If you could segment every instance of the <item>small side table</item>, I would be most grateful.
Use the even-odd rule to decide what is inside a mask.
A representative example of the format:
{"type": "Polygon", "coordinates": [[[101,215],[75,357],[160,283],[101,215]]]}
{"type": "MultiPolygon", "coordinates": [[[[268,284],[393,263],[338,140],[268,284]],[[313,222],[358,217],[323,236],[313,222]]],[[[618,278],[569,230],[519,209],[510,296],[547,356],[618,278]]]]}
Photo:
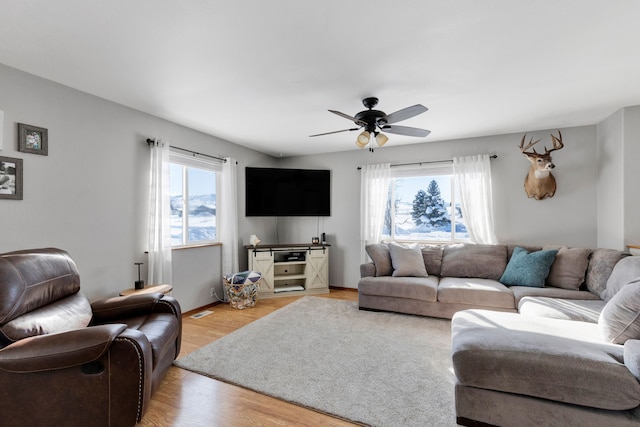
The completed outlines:
{"type": "Polygon", "coordinates": [[[164,294],[168,294],[172,292],[172,285],[166,284],[159,284],[155,285],[149,285],[143,288],[144,289],[139,289],[131,288],[123,290],[119,293],[120,296],[124,296],[140,294],[145,294],[159,292],[164,294]]]}

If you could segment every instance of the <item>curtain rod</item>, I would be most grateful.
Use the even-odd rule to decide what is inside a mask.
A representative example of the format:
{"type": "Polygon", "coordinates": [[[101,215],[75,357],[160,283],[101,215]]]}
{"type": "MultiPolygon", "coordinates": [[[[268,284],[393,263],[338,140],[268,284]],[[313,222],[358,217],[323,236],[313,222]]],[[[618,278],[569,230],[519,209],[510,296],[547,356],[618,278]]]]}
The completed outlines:
{"type": "MultiPolygon", "coordinates": [[[[226,163],[227,160],[223,158],[218,157],[206,154],[197,152],[190,150],[170,145],[170,148],[183,151],[190,153],[194,155],[198,155],[215,159],[219,160],[226,163]]],[[[146,139],[148,145],[155,143],[153,139],[148,138],[147,141],[146,139]]]]}
{"type": "MultiPolygon", "coordinates": [[[[431,161],[417,162],[398,164],[393,164],[389,166],[391,167],[409,166],[412,165],[420,165],[439,163],[450,163],[454,161],[452,160],[440,160],[436,161],[431,161]]],[[[490,159],[494,159],[498,157],[497,155],[493,155],[489,156],[490,159]]],[[[359,166],[358,165],[357,170],[361,170],[362,168],[363,167],[359,166]]]]}

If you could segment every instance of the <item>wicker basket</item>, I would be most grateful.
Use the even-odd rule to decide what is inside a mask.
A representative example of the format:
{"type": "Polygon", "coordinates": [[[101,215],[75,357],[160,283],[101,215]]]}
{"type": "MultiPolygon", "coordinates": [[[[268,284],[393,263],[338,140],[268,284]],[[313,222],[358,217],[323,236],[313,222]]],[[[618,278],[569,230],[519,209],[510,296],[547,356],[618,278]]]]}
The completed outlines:
{"type": "Polygon", "coordinates": [[[254,307],[257,301],[261,276],[259,273],[253,273],[258,275],[257,280],[255,276],[249,279],[246,271],[229,276],[225,276],[223,279],[225,291],[229,299],[230,305],[233,308],[242,310],[242,309],[254,307]]]}

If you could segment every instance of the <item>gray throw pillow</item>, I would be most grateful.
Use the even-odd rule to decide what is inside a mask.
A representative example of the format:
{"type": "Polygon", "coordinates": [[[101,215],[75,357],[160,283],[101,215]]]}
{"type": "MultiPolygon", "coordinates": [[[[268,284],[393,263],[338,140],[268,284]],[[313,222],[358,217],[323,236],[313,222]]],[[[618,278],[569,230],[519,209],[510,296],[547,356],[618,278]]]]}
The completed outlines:
{"type": "Polygon", "coordinates": [[[375,266],[376,270],[375,277],[382,276],[391,276],[393,272],[393,268],[390,255],[389,248],[387,244],[380,243],[378,244],[369,244],[364,247],[375,266]]]}
{"type": "Polygon", "coordinates": [[[640,257],[629,256],[618,261],[613,268],[611,274],[607,280],[605,288],[601,295],[602,299],[607,302],[621,290],[625,286],[629,283],[636,281],[640,276],[640,257]]]}
{"type": "Polygon", "coordinates": [[[603,295],[609,278],[616,264],[622,259],[629,256],[630,254],[618,250],[603,248],[597,248],[592,253],[587,271],[586,285],[588,290],[598,296],[603,300],[608,301],[603,295]]]}
{"type": "Polygon", "coordinates": [[[584,281],[591,253],[591,249],[579,248],[574,248],[560,247],[558,248],[544,247],[544,249],[558,249],[558,252],[552,265],[548,276],[546,280],[546,285],[565,289],[578,290],[584,281]]]}
{"type": "Polygon", "coordinates": [[[389,247],[393,268],[392,276],[397,277],[426,277],[428,276],[421,250],[419,245],[415,244],[406,246],[391,242],[389,247]]]}
{"type": "Polygon", "coordinates": [[[617,344],[623,344],[629,339],[640,339],[640,283],[635,283],[631,282],[625,286],[615,295],[607,303],[600,314],[598,324],[601,335],[605,341],[617,344]]]}

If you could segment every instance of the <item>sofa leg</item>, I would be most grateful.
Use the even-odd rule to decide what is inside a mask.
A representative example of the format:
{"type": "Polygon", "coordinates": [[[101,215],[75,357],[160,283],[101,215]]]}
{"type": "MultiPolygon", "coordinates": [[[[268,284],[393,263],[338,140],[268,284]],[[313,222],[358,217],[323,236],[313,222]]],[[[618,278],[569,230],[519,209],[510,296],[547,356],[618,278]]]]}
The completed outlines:
{"type": "Polygon", "coordinates": [[[457,424],[460,425],[468,427],[498,427],[491,424],[488,424],[483,422],[477,421],[463,417],[457,417],[456,420],[457,424]]]}
{"type": "Polygon", "coordinates": [[[362,307],[358,306],[359,310],[363,311],[378,312],[385,312],[385,310],[376,309],[370,308],[362,307]]]}

